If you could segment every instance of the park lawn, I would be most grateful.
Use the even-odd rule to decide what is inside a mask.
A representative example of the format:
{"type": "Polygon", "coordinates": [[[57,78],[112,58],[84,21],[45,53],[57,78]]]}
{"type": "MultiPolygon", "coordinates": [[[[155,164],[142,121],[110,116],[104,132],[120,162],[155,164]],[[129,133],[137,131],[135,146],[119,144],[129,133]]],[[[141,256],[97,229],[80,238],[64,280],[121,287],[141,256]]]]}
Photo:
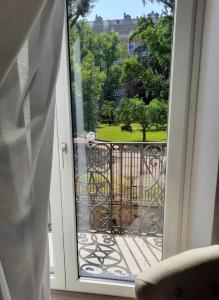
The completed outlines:
{"type": "MultiPolygon", "coordinates": [[[[131,132],[121,131],[121,125],[116,125],[100,124],[96,130],[96,139],[99,140],[113,142],[141,142],[142,140],[142,134],[141,127],[139,124],[135,123],[133,124],[132,125],[133,131],[131,132]]],[[[155,131],[157,130],[147,130],[146,135],[147,142],[161,142],[159,141],[165,142],[167,138],[167,134],[165,130],[155,131]]]]}

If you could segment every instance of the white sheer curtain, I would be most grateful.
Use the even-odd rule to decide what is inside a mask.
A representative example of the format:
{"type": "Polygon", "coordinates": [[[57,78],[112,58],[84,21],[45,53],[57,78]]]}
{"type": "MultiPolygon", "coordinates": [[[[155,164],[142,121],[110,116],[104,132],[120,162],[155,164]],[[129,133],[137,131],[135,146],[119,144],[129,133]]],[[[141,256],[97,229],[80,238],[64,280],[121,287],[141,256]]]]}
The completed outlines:
{"type": "Polygon", "coordinates": [[[58,69],[63,27],[65,0],[0,0],[0,300],[49,300],[49,279],[47,233],[48,202],[49,196],[53,135],[54,98],[53,94],[58,69]]]}

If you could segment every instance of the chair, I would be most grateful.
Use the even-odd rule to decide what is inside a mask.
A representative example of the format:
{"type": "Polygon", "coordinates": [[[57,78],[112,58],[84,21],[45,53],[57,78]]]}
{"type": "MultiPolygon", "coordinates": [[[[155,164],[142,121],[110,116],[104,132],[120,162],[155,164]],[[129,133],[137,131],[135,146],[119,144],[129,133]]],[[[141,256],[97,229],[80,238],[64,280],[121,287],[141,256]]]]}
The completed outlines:
{"type": "Polygon", "coordinates": [[[149,268],[138,276],[135,287],[137,300],[172,300],[176,299],[191,300],[214,300],[219,299],[219,245],[196,249],[184,252],[167,259],[150,268],[149,268]]]}

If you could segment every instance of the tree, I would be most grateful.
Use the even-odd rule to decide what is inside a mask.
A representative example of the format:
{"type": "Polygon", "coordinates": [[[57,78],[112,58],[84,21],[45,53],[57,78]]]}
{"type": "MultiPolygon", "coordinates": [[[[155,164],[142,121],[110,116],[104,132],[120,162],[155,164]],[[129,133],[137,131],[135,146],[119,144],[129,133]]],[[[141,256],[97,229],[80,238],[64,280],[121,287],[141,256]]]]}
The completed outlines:
{"type": "Polygon", "coordinates": [[[155,98],[168,100],[169,94],[169,80],[166,80],[164,76],[156,73],[149,67],[150,68],[145,68],[140,76],[143,88],[144,88],[144,95],[147,100],[146,103],[150,103],[151,100],[155,98]]]}
{"type": "Polygon", "coordinates": [[[96,64],[100,66],[101,70],[108,72],[113,63],[119,59],[119,48],[118,46],[120,42],[119,37],[117,33],[113,31],[108,31],[110,32],[103,32],[95,35],[96,47],[94,50],[95,60],[96,64]]]}
{"type": "Polygon", "coordinates": [[[157,2],[159,4],[163,4],[165,9],[165,13],[167,13],[169,8],[170,12],[171,10],[171,14],[174,10],[175,2],[175,0],[142,0],[143,4],[146,5],[146,3],[150,2],[151,3],[157,2]]]}
{"type": "Polygon", "coordinates": [[[69,24],[70,28],[73,28],[74,24],[75,26],[77,22],[80,17],[85,17],[94,7],[93,2],[94,4],[95,0],[68,0],[68,12],[69,24]]]}
{"type": "Polygon", "coordinates": [[[164,126],[167,124],[168,109],[168,105],[163,101],[161,101],[157,99],[153,99],[148,106],[148,109],[150,117],[150,124],[157,127],[159,126],[157,125],[164,126]]]}
{"type": "Polygon", "coordinates": [[[153,70],[153,72],[161,75],[165,77],[165,79],[169,79],[170,73],[171,52],[172,42],[173,19],[172,16],[162,16],[156,24],[154,24],[150,17],[146,18],[143,17],[139,19],[137,27],[135,32],[132,36],[137,36],[142,43],[146,44],[147,48],[147,55],[145,63],[149,67],[153,70]]]}
{"type": "Polygon", "coordinates": [[[119,47],[120,43],[117,33],[113,32],[105,32],[98,34],[94,32],[86,21],[79,20],[74,28],[70,29],[70,40],[71,58],[74,54],[73,51],[75,42],[76,43],[77,39],[79,41],[80,49],[80,59],[82,62],[89,52],[94,56],[95,65],[100,68],[100,71],[106,74],[104,83],[101,95],[101,99],[100,104],[103,105],[104,100],[110,100],[114,98],[115,88],[118,87],[121,75],[121,66],[114,63],[119,61],[121,51],[123,51],[123,49],[119,47]]]}
{"type": "Polygon", "coordinates": [[[109,100],[114,99],[115,95],[115,89],[121,86],[121,80],[122,68],[120,64],[112,64],[110,68],[108,73],[107,78],[105,81],[104,89],[103,93],[104,93],[105,100],[109,100]]]}
{"type": "Polygon", "coordinates": [[[95,66],[94,58],[91,52],[84,59],[81,66],[82,82],[83,104],[84,122],[84,126],[86,131],[95,131],[97,125],[99,104],[101,96],[102,88],[104,83],[105,77],[105,73],[100,71],[99,67],[95,66]]]}
{"type": "Polygon", "coordinates": [[[100,115],[102,120],[103,121],[107,122],[110,126],[111,125],[115,122],[116,116],[116,105],[114,101],[105,101],[103,106],[100,111],[100,115]]]}
{"type": "Polygon", "coordinates": [[[131,124],[134,120],[132,104],[132,102],[128,100],[130,99],[124,98],[120,101],[120,102],[116,110],[116,115],[117,121],[124,124],[126,130],[130,131],[132,130],[131,125],[131,124]]]}
{"type": "MultiPolygon", "coordinates": [[[[78,43],[79,53],[80,57],[77,59],[83,62],[84,58],[90,53],[94,54],[96,47],[95,34],[87,22],[83,20],[79,20],[76,27],[70,28],[69,33],[70,51],[70,58],[73,59],[73,58],[76,54],[75,53],[76,49],[75,48],[76,43],[78,43]]],[[[73,66],[72,62],[70,66],[73,66]]]]}
{"type": "Polygon", "coordinates": [[[135,121],[136,122],[137,122],[141,125],[142,129],[142,135],[143,133],[142,140],[144,142],[146,142],[146,132],[149,122],[149,112],[148,107],[149,106],[145,105],[144,101],[138,98],[126,99],[128,98],[123,98],[120,102],[119,106],[116,110],[117,116],[117,120],[125,125],[125,128],[127,128],[127,130],[132,130],[131,127],[131,123],[135,121]]]}
{"type": "Polygon", "coordinates": [[[149,118],[150,118],[149,114],[148,105],[144,105],[146,104],[140,99],[138,98],[137,98],[130,99],[130,100],[133,113],[134,120],[138,122],[141,125],[142,129],[142,135],[143,133],[142,141],[145,142],[146,142],[146,132],[149,122],[149,118]]]}
{"type": "Polygon", "coordinates": [[[95,35],[95,47],[93,48],[93,52],[95,59],[96,65],[100,67],[100,69],[106,73],[102,96],[102,104],[106,100],[110,100],[114,98],[115,88],[117,87],[120,80],[121,72],[121,66],[114,63],[118,62],[120,57],[120,46],[119,48],[120,43],[119,38],[117,33],[112,31],[110,32],[105,32],[95,35]]]}
{"type": "MultiPolygon", "coordinates": [[[[118,85],[121,67],[113,64],[115,60],[117,60],[119,56],[117,46],[119,42],[117,34],[112,32],[103,33],[99,35],[94,33],[86,21],[79,20],[76,27],[70,28],[71,73],[74,78],[76,69],[80,69],[80,63],[81,65],[81,74],[82,86],[83,98],[85,130],[94,131],[97,123],[99,108],[103,105],[104,99],[113,99],[115,89],[118,85]]],[[[73,98],[73,104],[75,101],[73,98]]],[[[79,91],[80,87],[77,88],[79,91]]],[[[80,74],[78,74],[79,78],[80,74]]]]}
{"type": "Polygon", "coordinates": [[[136,97],[145,98],[145,91],[142,80],[143,69],[144,67],[140,62],[135,56],[131,56],[131,57],[124,59],[122,63],[122,67],[121,82],[123,86],[125,93],[126,97],[131,98],[136,97]]]}
{"type": "Polygon", "coordinates": [[[132,97],[136,96],[143,99],[147,105],[151,100],[155,98],[168,100],[169,94],[169,86],[170,68],[171,54],[172,32],[172,16],[161,16],[158,22],[154,22],[150,16],[148,17],[142,17],[138,19],[136,29],[131,36],[129,40],[138,39],[140,47],[145,46],[147,51],[144,56],[141,51],[137,51],[135,57],[131,57],[127,60],[124,60],[124,63],[122,79],[126,88],[127,96],[132,97]]]}
{"type": "MultiPolygon", "coordinates": [[[[100,70],[97,66],[96,68],[93,54],[91,50],[95,45],[94,34],[89,25],[84,21],[81,20],[77,22],[77,26],[75,26],[69,29],[70,56],[71,64],[71,78],[74,79],[71,83],[72,87],[72,92],[73,116],[74,128],[78,130],[76,122],[77,116],[76,117],[77,105],[83,104],[84,125],[84,129],[88,131],[93,131],[95,126],[97,123],[97,113],[99,106],[100,101],[100,97],[102,94],[103,79],[104,75],[100,70]],[[89,111],[93,112],[89,118],[89,111]],[[95,80],[91,80],[97,78],[98,82],[95,80]]],[[[81,130],[79,134],[82,134],[81,130]]]]}
{"type": "MultiPolygon", "coordinates": [[[[120,41],[117,33],[113,32],[104,32],[99,34],[95,33],[86,21],[80,20],[80,16],[85,16],[93,8],[95,0],[69,0],[68,5],[69,5],[70,33],[69,37],[70,41],[71,72],[72,78],[75,78],[75,70],[78,70],[79,84],[73,83],[75,96],[80,93],[84,108],[85,129],[94,131],[97,123],[98,115],[98,110],[108,122],[113,122],[113,109],[108,102],[104,105],[105,101],[112,101],[115,96],[115,89],[121,86],[125,96],[132,99],[137,98],[147,104],[153,99],[161,99],[168,100],[172,33],[172,26],[173,20],[172,16],[166,15],[161,16],[158,21],[151,16],[139,18],[137,24],[136,29],[130,38],[132,40],[138,41],[140,47],[146,49],[144,56],[140,48],[131,56],[127,56],[127,47],[124,47],[124,43],[120,41]]],[[[132,102],[127,99],[123,99],[116,110],[116,115],[118,120],[123,123],[130,129],[133,118],[132,102]]],[[[140,103],[137,107],[143,108],[144,116],[147,116],[148,111],[140,103]]],[[[148,1],[153,2],[153,0],[145,0],[145,4],[148,1]]],[[[142,125],[144,128],[148,126],[142,125]]]]}

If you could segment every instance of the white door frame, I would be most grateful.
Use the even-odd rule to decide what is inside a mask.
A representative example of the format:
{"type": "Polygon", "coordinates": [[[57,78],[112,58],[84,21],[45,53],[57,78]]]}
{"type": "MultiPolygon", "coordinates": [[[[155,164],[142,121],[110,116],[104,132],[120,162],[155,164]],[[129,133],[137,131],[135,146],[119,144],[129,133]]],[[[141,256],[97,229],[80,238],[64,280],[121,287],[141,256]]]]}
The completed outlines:
{"type": "MultiPolygon", "coordinates": [[[[52,226],[52,233],[49,237],[49,243],[52,248],[53,254],[52,256],[54,268],[54,274],[50,274],[50,285],[52,289],[65,290],[66,286],[65,281],[64,251],[63,229],[62,208],[62,201],[61,184],[59,156],[59,149],[57,119],[56,108],[55,113],[54,136],[53,149],[52,172],[51,176],[50,197],[50,207],[52,226]],[[52,243],[50,242],[52,237],[52,243]]],[[[57,88],[57,95],[59,98],[59,93],[60,89],[57,88]]]]}
{"type": "Polygon", "coordinates": [[[188,213],[190,197],[191,170],[192,164],[192,156],[194,144],[194,137],[199,74],[202,38],[202,34],[204,18],[204,0],[176,0],[176,4],[172,58],[172,63],[170,93],[170,99],[168,129],[167,165],[166,202],[164,221],[164,233],[163,256],[165,258],[186,250],[186,242],[188,231],[187,225],[188,223],[188,213]]]}
{"type": "MultiPolygon", "coordinates": [[[[191,88],[193,79],[195,85],[198,76],[198,72],[193,63],[199,59],[199,52],[194,59],[195,41],[199,47],[200,40],[199,34],[195,30],[198,17],[202,19],[203,6],[197,9],[197,3],[203,3],[204,0],[176,0],[176,3],[172,68],[172,73],[170,100],[168,150],[166,196],[166,200],[164,230],[164,258],[182,251],[183,232],[182,227],[186,220],[186,215],[183,202],[185,191],[185,175],[189,170],[191,153],[188,150],[188,137],[191,141],[192,134],[188,135],[189,128],[194,126],[193,122],[194,118],[189,118],[196,110],[191,108],[190,104],[196,101],[190,102],[191,94],[196,100],[195,92],[191,88]],[[199,37],[195,40],[195,34],[199,37]]],[[[62,142],[67,145],[67,152],[62,155],[64,166],[60,173],[60,177],[63,229],[64,252],[65,274],[65,290],[119,296],[130,297],[134,297],[134,284],[122,282],[96,279],[78,278],[77,244],[76,233],[76,222],[75,205],[73,157],[72,130],[70,92],[70,86],[67,39],[67,26],[65,22],[64,30],[60,69],[58,83],[59,95],[57,98],[57,111],[58,133],[59,146],[62,142]]]]}
{"type": "Polygon", "coordinates": [[[219,87],[218,83],[219,51],[219,40],[214,37],[218,35],[219,19],[219,0],[212,0],[210,1],[205,1],[205,13],[203,31],[203,37],[200,67],[197,110],[196,121],[196,127],[194,139],[194,143],[192,171],[192,177],[190,193],[189,219],[187,223],[188,232],[186,244],[188,248],[195,248],[209,246],[212,242],[212,236],[214,216],[215,204],[218,172],[219,150],[219,134],[218,136],[219,120],[218,116],[219,110],[219,87]]]}

